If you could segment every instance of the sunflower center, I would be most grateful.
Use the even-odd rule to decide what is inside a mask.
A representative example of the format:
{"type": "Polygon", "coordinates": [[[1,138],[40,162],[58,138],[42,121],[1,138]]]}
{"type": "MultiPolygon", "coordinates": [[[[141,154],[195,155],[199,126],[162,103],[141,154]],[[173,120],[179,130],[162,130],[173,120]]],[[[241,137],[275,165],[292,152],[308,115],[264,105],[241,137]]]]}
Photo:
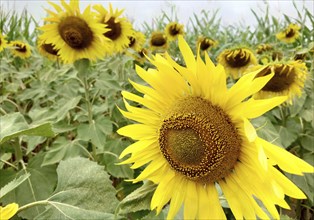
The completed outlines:
{"type": "Polygon", "coordinates": [[[105,23],[109,26],[108,27],[110,30],[104,34],[106,37],[114,41],[115,40],[121,35],[122,31],[121,25],[120,22],[115,22],[115,18],[113,17],[112,17],[105,23]]]}
{"type": "Polygon", "coordinates": [[[171,36],[175,36],[179,34],[179,28],[178,30],[176,25],[172,25],[174,26],[170,26],[169,31],[169,32],[171,36]]]}
{"type": "Polygon", "coordinates": [[[208,48],[212,46],[209,41],[205,40],[201,41],[200,45],[200,49],[203,51],[207,50],[208,48]]]}
{"type": "MultiPolygon", "coordinates": [[[[276,92],[280,92],[288,89],[290,86],[295,80],[295,76],[296,76],[295,72],[295,68],[291,66],[280,64],[278,65],[273,66],[274,70],[274,75],[270,81],[262,88],[263,91],[276,92]]],[[[257,77],[259,77],[267,75],[271,73],[271,67],[268,67],[258,74],[257,77]]]]}
{"type": "Polygon", "coordinates": [[[295,33],[294,29],[290,28],[286,31],[286,37],[289,38],[293,37],[295,34],[295,33]]]}
{"type": "Polygon", "coordinates": [[[58,54],[58,50],[55,50],[52,44],[43,44],[42,47],[46,52],[53,55],[57,55],[58,54]]]}
{"type": "Polygon", "coordinates": [[[158,33],[160,34],[156,34],[152,36],[151,43],[153,46],[162,46],[166,44],[166,39],[162,33],[158,33]]]}
{"type": "Polygon", "coordinates": [[[16,51],[18,51],[24,53],[27,51],[26,46],[24,45],[16,45],[17,49],[16,47],[16,51]]]}
{"type": "Polygon", "coordinates": [[[176,102],[171,109],[164,120],[159,132],[159,141],[160,149],[163,155],[173,169],[194,181],[205,183],[215,182],[228,175],[232,170],[240,154],[241,139],[236,128],[228,116],[220,107],[212,105],[209,101],[199,97],[187,97],[176,102]]]}
{"type": "Polygon", "coordinates": [[[130,41],[128,46],[131,48],[136,42],[136,39],[134,37],[130,36],[129,39],[130,41]]]}
{"type": "Polygon", "coordinates": [[[69,16],[59,23],[58,30],[60,35],[65,42],[71,47],[75,49],[84,49],[86,48],[92,43],[93,39],[93,33],[87,23],[82,19],[78,17],[73,16],[69,16]]]}
{"type": "Polygon", "coordinates": [[[250,62],[250,54],[248,54],[245,50],[241,49],[237,49],[237,50],[232,51],[227,54],[226,53],[225,59],[230,66],[236,68],[242,67],[246,65],[250,62]]]}

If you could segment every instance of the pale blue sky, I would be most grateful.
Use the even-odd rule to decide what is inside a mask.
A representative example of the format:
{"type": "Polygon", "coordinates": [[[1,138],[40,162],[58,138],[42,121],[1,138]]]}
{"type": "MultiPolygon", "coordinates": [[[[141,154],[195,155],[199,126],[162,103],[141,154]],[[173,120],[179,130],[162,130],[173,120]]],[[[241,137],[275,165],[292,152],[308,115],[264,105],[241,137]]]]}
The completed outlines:
{"type": "MultiPolygon", "coordinates": [[[[130,19],[134,21],[134,26],[137,28],[141,28],[144,21],[151,24],[153,18],[159,17],[162,9],[170,15],[170,5],[175,5],[176,11],[180,22],[186,25],[190,17],[192,18],[194,13],[199,13],[203,9],[210,11],[219,10],[218,14],[221,19],[222,25],[232,25],[241,22],[247,25],[256,25],[256,20],[250,10],[251,9],[257,12],[264,12],[266,7],[266,2],[269,4],[270,14],[274,16],[279,20],[283,20],[283,13],[293,18],[297,18],[297,12],[291,0],[263,0],[254,1],[244,0],[240,1],[230,0],[211,0],[177,1],[134,0],[117,0],[109,1],[99,0],[95,1],[89,0],[80,0],[81,9],[83,9],[89,4],[102,4],[107,8],[110,1],[114,8],[120,9],[125,8],[124,14],[130,19]]],[[[46,1],[40,0],[0,0],[1,6],[5,11],[14,9],[20,13],[25,8],[30,12],[37,21],[41,22],[46,15],[46,13],[43,8],[52,8],[46,1]]],[[[303,5],[314,13],[314,0],[294,0],[297,7],[302,11],[303,5]]],[[[53,0],[55,3],[61,2],[53,0]]]]}

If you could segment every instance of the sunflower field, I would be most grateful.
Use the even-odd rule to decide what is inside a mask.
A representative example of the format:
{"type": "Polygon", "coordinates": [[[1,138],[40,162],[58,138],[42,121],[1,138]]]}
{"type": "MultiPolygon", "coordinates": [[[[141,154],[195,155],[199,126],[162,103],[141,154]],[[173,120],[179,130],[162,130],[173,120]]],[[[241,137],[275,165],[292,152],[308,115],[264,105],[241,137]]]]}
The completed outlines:
{"type": "Polygon", "coordinates": [[[281,21],[269,14],[268,7],[264,13],[251,12],[258,24],[254,27],[242,25],[223,26],[217,12],[204,10],[190,18],[188,24],[181,24],[174,9],[170,14],[163,12],[151,22],[144,22],[141,29],[135,29],[123,10],[112,6],[92,3],[83,9],[78,0],[51,2],[44,21],[36,21],[26,10],[21,14],[0,9],[0,72],[1,76],[0,139],[0,219],[139,219],[143,220],[160,219],[298,219],[310,220],[314,218],[314,92],[313,84],[314,62],[314,21],[313,10],[295,5],[298,18],[294,19],[285,14],[281,21]]]}

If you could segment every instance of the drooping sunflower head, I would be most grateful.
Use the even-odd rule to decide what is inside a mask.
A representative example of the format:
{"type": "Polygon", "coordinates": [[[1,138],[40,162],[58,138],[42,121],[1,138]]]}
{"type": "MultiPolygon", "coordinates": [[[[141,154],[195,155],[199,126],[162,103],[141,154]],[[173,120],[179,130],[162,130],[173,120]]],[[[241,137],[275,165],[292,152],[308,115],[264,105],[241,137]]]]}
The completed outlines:
{"type": "Polygon", "coordinates": [[[274,49],[272,45],[270,44],[262,44],[258,45],[256,49],[256,53],[259,54],[259,55],[264,53],[265,52],[272,51],[274,49]]]}
{"type": "Polygon", "coordinates": [[[299,30],[301,29],[299,25],[295,24],[289,24],[289,26],[287,28],[280,32],[276,34],[277,39],[278,39],[283,42],[288,43],[292,43],[296,41],[296,39],[298,39],[300,35],[299,30]]]}
{"type": "Polygon", "coordinates": [[[23,59],[25,59],[31,56],[31,50],[30,45],[21,41],[11,41],[9,44],[11,51],[15,57],[19,57],[23,59]]]}
{"type": "Polygon", "coordinates": [[[61,1],[62,7],[52,2],[48,2],[55,8],[56,12],[48,10],[49,16],[45,20],[47,23],[43,26],[39,28],[44,33],[39,37],[42,39],[48,44],[54,45],[54,49],[58,51],[58,54],[64,63],[72,63],[79,59],[86,58],[91,60],[95,60],[103,57],[110,52],[111,48],[109,39],[102,35],[109,30],[105,28],[105,25],[100,23],[95,20],[95,17],[89,6],[81,14],[79,7],[79,1],[75,0],[70,0],[69,5],[63,0],[61,1]]]}
{"type": "Polygon", "coordinates": [[[183,25],[176,22],[171,22],[166,25],[165,30],[164,30],[168,40],[171,41],[175,40],[177,39],[179,35],[184,35],[184,27],[183,25]]]}
{"type": "Polygon", "coordinates": [[[281,96],[263,100],[256,100],[250,97],[266,85],[274,74],[257,77],[258,71],[246,74],[242,77],[228,90],[226,83],[226,75],[224,69],[221,65],[215,66],[205,52],[205,63],[198,53],[196,58],[183,38],[179,36],[179,47],[185,62],[185,66],[178,65],[166,52],[163,57],[158,54],[149,60],[157,68],[146,70],[137,66],[137,73],[148,84],[144,85],[130,81],[135,89],[144,95],[138,95],[125,91],[121,93],[125,100],[126,110],[119,109],[125,117],[138,122],[118,129],[118,133],[137,141],[128,147],[121,153],[120,158],[130,153],[132,155],[121,164],[133,163],[131,168],[135,169],[147,164],[142,172],[133,182],[151,180],[158,185],[151,201],[151,209],[156,209],[158,214],[170,200],[170,206],[167,219],[173,219],[180,208],[184,204],[184,219],[225,219],[226,217],[220,204],[217,189],[219,185],[236,219],[255,219],[257,215],[262,219],[269,219],[269,217],[258,204],[258,199],[274,219],[280,218],[275,206],[289,207],[284,199],[285,194],[297,198],[305,198],[304,194],[273,166],[278,165],[281,169],[292,173],[313,172],[313,167],[282,149],[258,137],[254,128],[248,119],[258,117],[269,110],[285,101],[286,97],[281,96]],[[128,101],[137,102],[136,107],[130,105],[128,101]]]}
{"type": "Polygon", "coordinates": [[[1,34],[3,33],[0,33],[0,53],[2,51],[8,46],[7,41],[5,38],[6,37],[1,34]]]}
{"type": "Polygon", "coordinates": [[[58,54],[58,50],[54,49],[54,45],[47,43],[45,43],[42,39],[38,38],[37,45],[38,50],[41,55],[49,59],[50,60],[55,61],[57,60],[59,56],[58,54]]]}
{"type": "Polygon", "coordinates": [[[156,31],[152,33],[149,40],[149,44],[152,51],[160,49],[164,49],[163,50],[167,49],[168,45],[168,41],[167,37],[164,33],[159,31],[156,31]]]}
{"type": "Polygon", "coordinates": [[[135,51],[140,51],[143,47],[145,43],[146,39],[145,35],[142,32],[138,31],[134,31],[130,37],[129,35],[129,43],[128,48],[130,48],[134,50],[135,51]]]}
{"type": "Polygon", "coordinates": [[[227,74],[231,75],[233,79],[238,79],[245,71],[249,66],[255,65],[257,64],[257,60],[252,50],[251,50],[247,48],[240,47],[235,48],[223,50],[218,56],[217,59],[218,63],[224,66],[226,70],[227,74]]]}
{"type": "Polygon", "coordinates": [[[218,44],[218,42],[212,39],[208,38],[209,37],[200,36],[199,38],[198,36],[197,42],[197,46],[199,46],[200,50],[202,53],[211,49],[217,46],[218,44]]]}
{"type": "Polygon", "coordinates": [[[105,24],[107,29],[109,29],[109,31],[104,32],[104,36],[110,39],[112,44],[113,49],[112,47],[113,52],[120,52],[127,48],[130,42],[130,41],[129,37],[132,36],[133,31],[132,30],[132,25],[126,18],[122,17],[121,16],[124,10],[113,9],[111,4],[109,4],[109,10],[105,9],[102,5],[96,5],[95,4],[94,9],[99,12],[97,18],[99,22],[105,24]]]}
{"type": "Polygon", "coordinates": [[[260,99],[284,95],[289,97],[287,101],[291,104],[295,96],[301,96],[304,85],[308,74],[306,65],[301,61],[280,61],[282,62],[276,61],[278,62],[271,62],[263,66],[257,66],[252,68],[252,70],[259,70],[259,73],[255,76],[258,77],[265,76],[270,74],[274,74],[271,80],[258,92],[253,96],[260,99]]]}

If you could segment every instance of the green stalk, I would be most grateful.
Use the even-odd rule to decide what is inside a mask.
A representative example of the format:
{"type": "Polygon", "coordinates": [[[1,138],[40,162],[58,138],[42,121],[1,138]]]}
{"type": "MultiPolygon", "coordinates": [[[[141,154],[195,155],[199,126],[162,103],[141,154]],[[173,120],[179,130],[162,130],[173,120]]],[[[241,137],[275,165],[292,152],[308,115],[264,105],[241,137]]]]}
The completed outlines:
{"type": "MultiPolygon", "coordinates": [[[[87,59],[83,59],[76,61],[74,64],[74,66],[78,72],[78,77],[82,83],[84,88],[85,98],[85,99],[87,106],[88,121],[90,126],[92,126],[94,123],[93,119],[92,104],[90,100],[90,88],[88,82],[90,66],[90,61],[87,59]]],[[[95,145],[91,143],[92,147],[92,154],[94,159],[96,159],[97,152],[96,151],[96,147],[95,145]]]]}

